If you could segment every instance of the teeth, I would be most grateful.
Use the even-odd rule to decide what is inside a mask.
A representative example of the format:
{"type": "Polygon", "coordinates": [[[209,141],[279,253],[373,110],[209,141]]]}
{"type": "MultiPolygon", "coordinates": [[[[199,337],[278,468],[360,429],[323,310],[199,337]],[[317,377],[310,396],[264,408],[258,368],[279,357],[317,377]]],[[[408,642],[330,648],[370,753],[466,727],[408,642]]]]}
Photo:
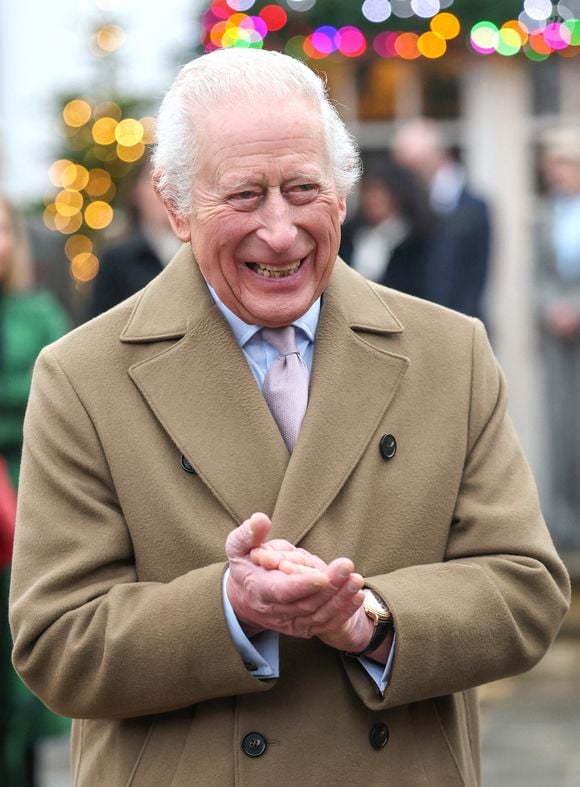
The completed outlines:
{"type": "Polygon", "coordinates": [[[268,278],[282,278],[293,274],[298,270],[302,262],[302,259],[284,266],[271,266],[254,263],[248,263],[249,267],[261,276],[268,278]]]}

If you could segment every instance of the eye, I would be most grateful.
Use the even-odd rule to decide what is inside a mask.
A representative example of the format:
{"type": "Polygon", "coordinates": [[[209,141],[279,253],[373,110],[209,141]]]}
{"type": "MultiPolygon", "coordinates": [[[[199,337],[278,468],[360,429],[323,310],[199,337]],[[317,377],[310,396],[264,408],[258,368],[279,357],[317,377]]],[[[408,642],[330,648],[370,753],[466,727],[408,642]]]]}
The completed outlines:
{"type": "Polygon", "coordinates": [[[311,201],[318,193],[320,188],[317,183],[305,182],[307,183],[299,183],[291,186],[287,191],[287,193],[292,201],[293,202],[299,204],[305,203],[311,201]]]}
{"type": "Polygon", "coordinates": [[[250,210],[257,206],[263,194],[258,190],[251,189],[247,189],[233,194],[227,200],[238,209],[245,210],[250,210]]]}

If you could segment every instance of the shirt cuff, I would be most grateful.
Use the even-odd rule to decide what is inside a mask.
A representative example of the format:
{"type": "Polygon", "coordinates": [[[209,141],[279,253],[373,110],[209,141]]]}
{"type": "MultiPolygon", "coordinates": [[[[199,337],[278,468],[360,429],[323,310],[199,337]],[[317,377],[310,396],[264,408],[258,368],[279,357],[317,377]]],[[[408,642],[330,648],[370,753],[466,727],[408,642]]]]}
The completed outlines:
{"type": "Polygon", "coordinates": [[[376,685],[382,697],[388,685],[393,662],[396,639],[396,633],[394,633],[390,649],[384,666],[381,664],[367,657],[358,657],[358,661],[368,674],[376,685]]]}
{"type": "Polygon", "coordinates": [[[243,661],[246,668],[254,677],[262,679],[279,677],[279,636],[277,632],[267,630],[253,636],[251,640],[246,636],[240,624],[229,600],[226,589],[229,572],[229,567],[224,574],[222,586],[222,594],[224,611],[227,625],[235,645],[243,661]]]}

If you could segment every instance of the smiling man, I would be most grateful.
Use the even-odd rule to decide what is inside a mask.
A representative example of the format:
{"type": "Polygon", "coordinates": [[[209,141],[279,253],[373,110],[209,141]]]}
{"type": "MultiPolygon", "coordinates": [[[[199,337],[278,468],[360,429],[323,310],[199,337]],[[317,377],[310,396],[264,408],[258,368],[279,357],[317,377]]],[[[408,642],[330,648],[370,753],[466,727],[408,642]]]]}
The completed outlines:
{"type": "Polygon", "coordinates": [[[73,744],[74,783],[83,787],[229,785],[478,785],[479,777],[476,685],[530,668],[546,651],[568,606],[569,584],[539,511],[534,484],[508,417],[504,381],[478,321],[368,282],[336,259],[346,198],[360,171],[356,149],[318,79],[305,65],[281,54],[254,50],[226,50],[203,56],[183,68],[160,109],[154,183],[183,247],[164,272],[141,292],[41,353],[28,412],[14,563],[11,613],[15,665],[28,685],[54,710],[75,718],[73,744]]]}

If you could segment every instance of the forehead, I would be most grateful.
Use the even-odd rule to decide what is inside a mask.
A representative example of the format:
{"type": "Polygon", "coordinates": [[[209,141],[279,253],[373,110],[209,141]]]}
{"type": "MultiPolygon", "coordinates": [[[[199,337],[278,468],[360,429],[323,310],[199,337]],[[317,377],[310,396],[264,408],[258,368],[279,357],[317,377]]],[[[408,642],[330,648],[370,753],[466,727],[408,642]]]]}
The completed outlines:
{"type": "Polygon", "coordinates": [[[200,171],[212,175],[218,181],[257,176],[264,170],[304,170],[304,174],[327,171],[329,163],[320,113],[317,107],[303,98],[274,98],[260,101],[240,98],[234,101],[225,101],[209,110],[195,125],[199,140],[200,171]]]}

